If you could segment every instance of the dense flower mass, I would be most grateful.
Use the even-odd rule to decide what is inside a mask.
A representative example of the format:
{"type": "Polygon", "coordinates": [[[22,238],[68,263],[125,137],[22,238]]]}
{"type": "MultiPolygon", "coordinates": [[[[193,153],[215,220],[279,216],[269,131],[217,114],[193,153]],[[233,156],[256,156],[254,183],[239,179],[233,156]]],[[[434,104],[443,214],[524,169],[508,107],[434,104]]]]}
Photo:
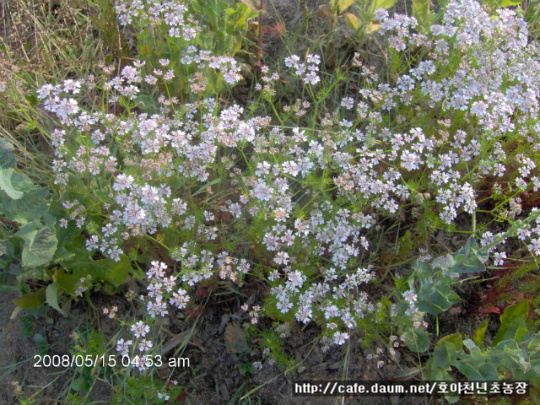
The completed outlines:
{"type": "MultiPolygon", "coordinates": [[[[510,10],[502,10],[497,18],[490,18],[476,1],[450,1],[442,24],[432,26],[430,35],[417,34],[415,18],[378,12],[382,36],[398,54],[414,46],[425,51],[418,63],[389,82],[380,81],[373,68],[353,63],[364,83],[357,96],[344,97],[335,116],[315,117],[316,127],[276,125],[272,117],[250,115],[239,105],[222,106],[214,97],[184,103],[162,91],[175,77],[167,59],[143,70],[144,61],[123,68],[120,75],[101,84],[96,77],[41,87],[39,94],[47,110],[56,113],[64,127],[53,132],[55,182],[63,191],[75,177],[97,192],[97,206],[91,210],[72,197],[64,202],[67,215],[60,226],[75,226],[86,231],[86,249],[120,261],[128,243],[138,238],[159,239],[179,272],[171,274],[171,264],[153,262],[147,274],[148,292],[144,299],[150,317],[165,316],[171,306],[184,310],[188,301],[186,288],[214,275],[240,284],[244,275],[259,266],[271,284],[269,305],[303,323],[314,321],[326,327],[328,344],[344,344],[364,318],[383,310],[361,289],[375,277],[369,266],[370,242],[366,235],[386,217],[397,217],[406,205],[413,206],[414,216],[435,212],[442,224],[452,225],[460,213],[474,214],[480,206],[479,190],[504,178],[506,198],[498,207],[500,218],[514,218],[522,212],[519,194],[540,188],[535,155],[540,148],[539,102],[540,63],[536,46],[527,42],[527,26],[510,10]],[[87,111],[81,95],[97,87],[105,94],[105,109],[87,111]],[[145,111],[138,96],[150,88],[162,93],[156,111],[145,111]],[[242,246],[254,244],[270,260],[252,260],[242,246]],[[124,106],[125,115],[113,114],[116,105],[124,106]],[[241,228],[253,230],[238,237],[241,228]]],[[[170,27],[169,35],[189,41],[197,35],[182,6],[169,2],[158,4],[134,1],[118,3],[117,10],[124,25],[139,17],[170,27]]],[[[212,69],[231,85],[241,80],[236,61],[187,46],[180,64],[212,69]]],[[[290,55],[284,63],[309,89],[321,83],[320,56],[308,53],[304,61],[297,55],[290,55]]],[[[518,231],[533,254],[540,254],[540,226],[536,223],[518,231]]],[[[415,317],[417,295],[413,289],[402,292],[406,304],[400,316],[415,317]]],[[[310,114],[311,102],[299,102],[283,110],[299,118],[310,114]]],[[[269,98],[278,77],[264,69],[262,92],[269,98]]],[[[142,323],[132,326],[135,338],[143,339],[147,329],[142,323]]],[[[196,72],[190,80],[202,89],[206,79],[196,72]]],[[[132,341],[118,341],[117,351],[126,353],[132,341]]],[[[493,264],[502,264],[507,254],[496,252],[493,264]]]]}

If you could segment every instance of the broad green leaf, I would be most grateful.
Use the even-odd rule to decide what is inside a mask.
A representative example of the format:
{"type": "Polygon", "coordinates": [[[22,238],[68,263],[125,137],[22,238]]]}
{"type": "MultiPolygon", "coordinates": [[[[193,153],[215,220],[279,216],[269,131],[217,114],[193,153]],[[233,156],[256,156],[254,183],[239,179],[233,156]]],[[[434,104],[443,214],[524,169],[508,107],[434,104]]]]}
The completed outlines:
{"type": "Polygon", "coordinates": [[[92,276],[93,280],[106,281],[117,287],[123,283],[127,278],[131,269],[131,263],[128,257],[124,255],[121,255],[121,259],[117,262],[111,259],[105,259],[96,261],[84,262],[78,262],[73,267],[73,272],[84,275],[88,274],[92,276]]]}
{"type": "Polygon", "coordinates": [[[19,199],[23,197],[25,191],[31,190],[34,186],[32,182],[26,175],[15,172],[14,169],[7,169],[3,170],[0,170],[0,187],[10,198],[15,200],[19,199]]]}
{"type": "Polygon", "coordinates": [[[14,147],[4,138],[0,138],[0,169],[7,169],[14,168],[16,162],[15,157],[12,152],[14,147]]]}
{"type": "Polygon", "coordinates": [[[457,352],[455,347],[452,343],[448,342],[442,342],[442,344],[436,346],[433,352],[433,355],[436,362],[442,369],[448,369],[453,362],[457,359],[457,352]]]}
{"type": "Polygon", "coordinates": [[[450,280],[446,277],[443,276],[441,272],[438,272],[439,276],[434,284],[431,278],[420,279],[421,287],[418,291],[418,301],[417,306],[419,310],[432,314],[437,314],[445,311],[460,300],[458,295],[450,288],[450,280]]]}
{"type": "Polygon", "coordinates": [[[13,300],[13,303],[18,307],[27,310],[36,309],[40,307],[45,301],[45,290],[41,289],[37,291],[29,294],[27,294],[13,300]]]}
{"type": "Polygon", "coordinates": [[[54,227],[43,226],[38,220],[25,225],[15,234],[19,236],[25,241],[22,254],[22,265],[26,268],[30,268],[48,264],[56,250],[58,240],[57,242],[54,227]]]}
{"type": "Polygon", "coordinates": [[[485,271],[485,266],[476,256],[472,256],[458,263],[450,269],[450,272],[462,274],[469,273],[475,273],[485,271]]]}
{"type": "Polygon", "coordinates": [[[405,340],[404,342],[411,351],[418,352],[424,352],[428,350],[430,341],[429,342],[429,337],[427,333],[424,329],[420,328],[409,328],[405,333],[405,340]]]}
{"type": "MultiPolygon", "coordinates": [[[[15,200],[8,198],[3,198],[0,196],[0,209],[8,219],[24,224],[38,219],[46,213],[48,209],[48,205],[45,199],[48,192],[46,188],[34,188],[24,193],[24,197],[17,200],[15,200]]],[[[0,191],[0,195],[4,193],[0,191]]]]}
{"type": "Polygon", "coordinates": [[[476,328],[473,339],[477,346],[482,347],[483,347],[483,343],[485,334],[488,326],[488,319],[484,319],[478,327],[476,328]]]}
{"type": "Polygon", "coordinates": [[[2,256],[6,255],[8,257],[8,261],[12,255],[13,257],[13,246],[9,240],[0,240],[0,256],[2,256]]]}
{"type": "Polygon", "coordinates": [[[500,320],[501,324],[493,342],[493,347],[497,346],[498,343],[513,336],[519,337],[519,336],[523,337],[523,333],[527,331],[526,326],[524,321],[528,314],[529,310],[529,306],[528,301],[524,300],[505,309],[504,313],[501,315],[500,320]],[[521,318],[521,322],[516,320],[521,318]]]}
{"type": "Polygon", "coordinates": [[[374,12],[375,11],[378,9],[387,9],[391,7],[395,4],[397,0],[377,0],[373,1],[371,8],[374,12]]]}
{"type": "Polygon", "coordinates": [[[527,345],[528,350],[532,352],[538,352],[540,349],[540,334],[534,334],[536,335],[532,336],[527,345]]]}
{"type": "Polygon", "coordinates": [[[463,341],[462,337],[460,333],[455,333],[442,337],[437,343],[437,344],[442,343],[440,344],[446,343],[450,343],[454,345],[456,351],[458,351],[462,350],[463,342],[463,341]]]}
{"type": "Polygon", "coordinates": [[[58,286],[55,283],[49,284],[46,289],[46,301],[48,304],[59,312],[65,315],[65,312],[59,307],[58,300],[58,286]]]}
{"type": "Polygon", "coordinates": [[[444,270],[445,269],[449,269],[453,267],[456,263],[452,255],[448,254],[447,255],[438,257],[433,260],[432,263],[433,268],[435,269],[439,268],[444,270]]]}
{"type": "Polygon", "coordinates": [[[499,331],[501,331],[501,327],[498,331],[493,344],[495,346],[500,343],[504,341],[509,340],[513,341],[520,342],[524,339],[528,332],[528,329],[524,318],[514,318],[505,330],[503,334],[499,335],[499,331]]]}
{"type": "Polygon", "coordinates": [[[463,345],[466,346],[470,353],[470,356],[475,360],[479,362],[483,362],[482,352],[480,349],[472,339],[466,339],[463,341],[463,345]]]}
{"type": "Polygon", "coordinates": [[[433,268],[429,263],[418,260],[413,263],[412,268],[414,270],[417,277],[422,278],[427,276],[431,276],[433,272],[433,268]]]}
{"type": "Polygon", "coordinates": [[[448,335],[440,339],[437,343],[434,350],[434,359],[438,366],[444,370],[447,370],[450,366],[457,358],[458,354],[462,349],[462,343],[463,345],[461,334],[457,333],[448,335]]]}
{"type": "Polygon", "coordinates": [[[209,187],[210,187],[215,184],[217,184],[221,182],[221,178],[218,178],[211,181],[203,186],[193,194],[192,193],[192,197],[197,195],[199,194],[209,187]]]}
{"type": "Polygon", "coordinates": [[[80,283],[80,279],[89,275],[83,268],[67,273],[63,269],[59,268],[52,277],[56,285],[72,296],[74,295],[80,283]]]}
{"type": "Polygon", "coordinates": [[[470,362],[457,361],[459,362],[454,363],[455,367],[463,374],[466,376],[469,381],[497,381],[499,377],[498,373],[495,367],[488,363],[479,363],[468,361],[470,362]]]}

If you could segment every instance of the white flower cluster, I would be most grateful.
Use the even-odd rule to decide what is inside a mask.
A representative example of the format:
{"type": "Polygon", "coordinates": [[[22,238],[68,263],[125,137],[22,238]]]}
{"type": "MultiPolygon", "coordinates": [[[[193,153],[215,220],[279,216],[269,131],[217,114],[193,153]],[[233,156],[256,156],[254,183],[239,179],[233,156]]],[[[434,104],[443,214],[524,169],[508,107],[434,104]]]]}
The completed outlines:
{"type": "MultiPolygon", "coordinates": [[[[174,79],[174,62],[219,70],[227,82],[235,83],[239,78],[236,62],[188,46],[181,62],[161,60],[151,74],[142,71],[143,62],[124,67],[119,76],[105,82],[105,112],[88,112],[83,109],[82,95],[96,86],[96,79],[43,86],[39,93],[46,109],[58,115],[64,128],[55,130],[51,136],[55,152],[54,170],[57,185],[64,190],[71,175],[100,190],[100,226],[90,227],[92,213],[76,201],[66,201],[68,216],[60,225],[66,227],[71,221],[88,232],[86,248],[119,260],[127,240],[166,231],[173,237],[165,243],[172,250],[171,257],[181,265],[180,276],[166,275],[166,265],[152,262],[148,277],[147,311],[153,317],[166,315],[168,303],[182,310],[187,302],[186,291],[175,286],[181,281],[190,286],[214,275],[237,283],[256,264],[225,250],[229,236],[242,240],[238,246],[263,247],[268,258],[264,264],[278,311],[293,315],[300,323],[320,322],[328,332],[326,344],[344,344],[362,319],[379,310],[359,287],[372,279],[371,271],[362,263],[369,248],[368,233],[381,217],[400,215],[402,203],[413,201],[427,211],[435,211],[446,224],[452,224],[461,212],[472,214],[477,210],[478,188],[488,178],[505,177],[509,194],[540,188],[534,153],[540,149],[539,103],[540,66],[534,45],[527,44],[523,22],[508,10],[492,20],[473,0],[450,1],[449,12],[442,25],[432,27],[433,40],[414,32],[415,19],[378,12],[384,33],[390,34],[389,45],[400,51],[409,46],[421,46],[431,51],[425,59],[390,83],[380,83],[374,70],[356,63],[364,84],[357,101],[345,96],[335,114],[317,118],[321,128],[271,126],[272,117],[246,117],[243,108],[234,105],[221,108],[216,100],[209,98],[186,104],[164,94],[159,95],[160,113],[144,113],[132,107],[122,116],[110,113],[120,100],[132,100],[145,88],[174,79]],[[508,139],[527,144],[515,153],[504,146],[508,139]],[[347,115],[339,117],[339,109],[344,109],[347,115]],[[216,193],[213,184],[221,185],[216,193]]],[[[125,24],[143,12],[152,23],[183,27],[183,5],[135,1],[117,6],[125,24]]],[[[319,55],[307,55],[305,62],[293,54],[284,63],[306,82],[314,86],[321,80],[317,74],[319,55]]],[[[540,255],[540,226],[525,224],[519,235],[535,255],[540,255]]],[[[507,219],[521,215],[523,201],[516,196],[508,200],[507,219]]],[[[300,118],[308,114],[310,102],[300,101],[284,110],[300,118]]],[[[411,291],[404,294],[412,317],[417,296],[411,291]]],[[[206,78],[200,74],[189,79],[202,89],[206,78]]],[[[265,71],[265,86],[278,79],[265,71]]],[[[495,255],[495,264],[502,264],[504,255],[495,255]]]]}

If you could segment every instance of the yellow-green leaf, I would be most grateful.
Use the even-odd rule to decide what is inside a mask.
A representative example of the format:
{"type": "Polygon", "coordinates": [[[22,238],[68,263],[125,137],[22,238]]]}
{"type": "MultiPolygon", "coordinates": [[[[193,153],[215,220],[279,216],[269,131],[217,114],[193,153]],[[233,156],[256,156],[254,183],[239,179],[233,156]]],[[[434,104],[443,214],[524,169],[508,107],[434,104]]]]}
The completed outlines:
{"type": "Polygon", "coordinates": [[[380,29],[381,25],[381,24],[371,22],[370,21],[366,27],[365,33],[369,34],[373,33],[380,29]]]}
{"type": "Polygon", "coordinates": [[[45,289],[41,289],[35,292],[27,294],[13,300],[13,302],[17,307],[28,310],[35,309],[39,308],[45,301],[45,289]]]}
{"type": "Polygon", "coordinates": [[[412,0],[412,13],[418,22],[419,26],[424,30],[428,30],[431,24],[430,17],[430,0],[412,0]]]}
{"type": "Polygon", "coordinates": [[[483,347],[483,343],[488,324],[488,319],[484,319],[480,325],[479,325],[475,331],[473,339],[477,346],[482,347],[483,347]]]}
{"type": "Polygon", "coordinates": [[[354,3],[354,0],[332,0],[331,2],[333,10],[335,10],[337,6],[337,13],[340,14],[348,8],[354,3]]]}
{"type": "Polygon", "coordinates": [[[352,30],[357,31],[361,28],[362,24],[358,18],[353,14],[351,13],[347,13],[344,18],[348,27],[352,30]]]}
{"type": "Polygon", "coordinates": [[[372,10],[374,11],[378,9],[387,9],[391,7],[395,4],[397,0],[375,0],[372,4],[372,10]]]}
{"type": "Polygon", "coordinates": [[[501,315],[500,320],[501,324],[498,330],[492,345],[494,347],[499,343],[507,338],[507,335],[516,335],[514,334],[523,335],[526,331],[526,326],[524,320],[526,318],[529,311],[529,305],[527,299],[520,302],[505,309],[504,313],[501,315]]]}
{"type": "Polygon", "coordinates": [[[523,1],[524,0],[501,0],[497,2],[497,3],[499,7],[507,7],[520,5],[523,1]]]}

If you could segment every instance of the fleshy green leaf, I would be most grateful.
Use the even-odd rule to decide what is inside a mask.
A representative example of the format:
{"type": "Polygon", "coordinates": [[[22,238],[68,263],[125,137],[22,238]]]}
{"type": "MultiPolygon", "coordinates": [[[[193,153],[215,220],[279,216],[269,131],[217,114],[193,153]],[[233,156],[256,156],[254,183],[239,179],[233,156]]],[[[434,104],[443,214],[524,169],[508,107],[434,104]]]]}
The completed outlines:
{"type": "Polygon", "coordinates": [[[421,287],[418,292],[418,301],[417,306],[421,311],[433,314],[437,314],[445,311],[460,300],[458,295],[450,288],[450,280],[439,271],[435,282],[429,277],[420,279],[421,287]]]}
{"type": "Polygon", "coordinates": [[[454,365],[460,372],[466,376],[469,381],[497,381],[499,377],[498,373],[495,367],[488,363],[480,364],[472,362],[456,362],[454,365]]]}
{"type": "Polygon", "coordinates": [[[64,311],[59,307],[58,300],[58,288],[57,284],[53,283],[46,287],[46,302],[52,307],[61,313],[65,315],[64,311]]]}
{"type": "Polygon", "coordinates": [[[54,228],[47,226],[43,226],[38,220],[25,225],[15,234],[19,236],[25,241],[22,254],[22,265],[26,268],[30,268],[48,264],[56,251],[57,241],[54,228]]]}
{"type": "Polygon", "coordinates": [[[17,200],[23,197],[25,191],[32,189],[34,185],[30,179],[26,175],[15,172],[14,169],[10,169],[0,170],[0,189],[4,191],[11,199],[17,200]]]}
{"type": "MultiPolygon", "coordinates": [[[[43,216],[48,211],[48,205],[45,199],[48,192],[46,188],[34,188],[24,193],[24,197],[19,199],[3,198],[0,195],[0,209],[6,217],[14,221],[24,224],[31,222],[43,216]]],[[[0,193],[4,193],[1,190],[0,193]]]]}
{"type": "Polygon", "coordinates": [[[441,269],[448,269],[452,268],[455,264],[456,263],[452,255],[450,254],[446,254],[448,255],[438,257],[436,258],[432,261],[432,265],[434,269],[440,268],[441,269]]]}
{"type": "Polygon", "coordinates": [[[425,352],[429,347],[429,337],[427,333],[424,329],[420,328],[409,328],[405,333],[405,340],[404,342],[411,351],[418,352],[425,352]]]}
{"type": "Polygon", "coordinates": [[[438,367],[442,368],[443,370],[447,370],[453,362],[457,359],[458,353],[462,348],[462,338],[460,333],[456,333],[444,337],[439,340],[436,345],[433,353],[435,361],[438,367]]]}

